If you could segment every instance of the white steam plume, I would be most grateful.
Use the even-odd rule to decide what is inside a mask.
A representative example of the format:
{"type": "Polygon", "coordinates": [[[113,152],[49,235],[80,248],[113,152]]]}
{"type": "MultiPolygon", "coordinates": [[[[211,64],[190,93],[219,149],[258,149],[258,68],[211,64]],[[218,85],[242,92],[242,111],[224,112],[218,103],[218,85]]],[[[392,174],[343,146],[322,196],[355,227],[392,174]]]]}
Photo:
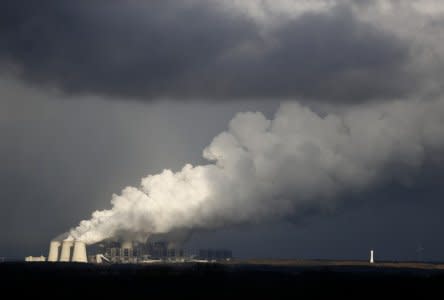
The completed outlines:
{"type": "Polygon", "coordinates": [[[262,113],[238,113],[229,124],[229,129],[215,137],[211,144],[203,150],[203,156],[211,163],[199,166],[185,165],[181,171],[175,173],[169,170],[143,178],[139,187],[126,187],[120,195],[112,195],[112,209],[93,212],[91,219],[82,221],[78,227],[71,230],[71,238],[81,239],[88,243],[94,243],[110,237],[146,237],[152,234],[163,233],[180,228],[213,228],[226,225],[303,214],[307,209],[322,210],[334,206],[335,198],[345,193],[367,189],[390,180],[404,180],[427,160],[439,159],[444,147],[444,102],[409,100],[358,106],[322,116],[294,102],[282,103],[273,120],[268,120],[262,113]]]}

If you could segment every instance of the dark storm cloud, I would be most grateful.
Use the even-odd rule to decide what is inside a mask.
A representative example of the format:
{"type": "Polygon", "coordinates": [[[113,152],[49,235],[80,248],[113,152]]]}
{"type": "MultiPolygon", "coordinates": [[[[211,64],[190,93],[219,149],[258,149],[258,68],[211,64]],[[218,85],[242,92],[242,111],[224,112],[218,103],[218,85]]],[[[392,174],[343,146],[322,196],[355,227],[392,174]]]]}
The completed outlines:
{"type": "Polygon", "coordinates": [[[348,9],[340,7],[327,14],[307,14],[293,21],[286,23],[275,32],[273,38],[278,44],[263,55],[259,55],[252,58],[243,58],[228,67],[235,65],[238,71],[231,73],[230,69],[226,70],[227,79],[230,75],[234,78],[232,87],[239,95],[248,96],[253,92],[266,97],[285,96],[283,97],[302,96],[313,98],[352,100],[356,101],[381,96],[397,96],[409,91],[405,84],[408,76],[402,73],[403,68],[409,56],[408,46],[393,36],[386,34],[367,24],[361,23],[354,18],[348,9]]]}
{"type": "Polygon", "coordinates": [[[91,93],[111,96],[150,99],[162,97],[184,98],[261,98],[301,96],[311,98],[350,99],[360,101],[371,98],[404,95],[414,88],[403,69],[409,58],[409,46],[395,37],[357,19],[347,7],[339,6],[327,12],[311,13],[285,22],[265,33],[253,20],[222,7],[211,1],[64,1],[58,0],[28,1],[7,0],[0,3],[0,61],[24,80],[47,86],[55,86],[69,93],[91,93]]]}

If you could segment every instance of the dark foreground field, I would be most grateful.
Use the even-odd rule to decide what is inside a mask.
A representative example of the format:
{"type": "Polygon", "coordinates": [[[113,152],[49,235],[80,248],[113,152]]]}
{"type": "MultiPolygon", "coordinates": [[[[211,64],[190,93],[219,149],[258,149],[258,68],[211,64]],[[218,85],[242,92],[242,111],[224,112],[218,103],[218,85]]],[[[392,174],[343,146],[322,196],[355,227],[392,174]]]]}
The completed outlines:
{"type": "Polygon", "coordinates": [[[181,264],[159,265],[123,265],[101,266],[87,264],[37,263],[0,263],[0,288],[4,295],[11,290],[17,298],[20,294],[43,295],[47,298],[60,298],[62,294],[67,297],[79,295],[88,300],[93,294],[102,297],[117,296],[149,298],[162,296],[169,298],[173,296],[179,299],[190,298],[225,299],[243,296],[247,299],[274,299],[303,297],[325,296],[330,300],[334,297],[360,299],[372,297],[385,298],[389,296],[393,299],[404,298],[426,299],[423,297],[440,299],[444,288],[444,271],[438,267],[416,267],[412,265],[400,266],[372,266],[364,264],[334,264],[330,263],[318,264],[314,263],[300,264],[265,264],[251,263],[237,264],[181,264]],[[431,296],[437,293],[437,298],[431,296]]]}

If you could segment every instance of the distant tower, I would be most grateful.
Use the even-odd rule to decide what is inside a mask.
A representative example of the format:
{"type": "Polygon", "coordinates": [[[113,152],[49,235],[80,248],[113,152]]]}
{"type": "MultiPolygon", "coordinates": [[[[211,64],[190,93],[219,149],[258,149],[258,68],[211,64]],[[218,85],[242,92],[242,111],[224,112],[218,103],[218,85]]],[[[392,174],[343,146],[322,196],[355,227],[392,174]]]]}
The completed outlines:
{"type": "Polygon", "coordinates": [[[85,243],[81,241],[75,241],[74,246],[72,258],[72,262],[83,263],[87,263],[87,259],[86,248],[85,243]]]}
{"type": "Polygon", "coordinates": [[[370,264],[372,264],[374,263],[374,251],[372,250],[370,250],[370,262],[369,260],[370,264]]]}
{"type": "Polygon", "coordinates": [[[71,249],[73,245],[73,241],[68,240],[64,240],[62,244],[62,248],[59,261],[62,262],[70,262],[71,258],[71,249]]]}
{"type": "Polygon", "coordinates": [[[131,241],[123,241],[121,245],[121,257],[122,261],[127,262],[128,262],[132,261],[133,257],[133,242],[131,241]]]}
{"type": "Polygon", "coordinates": [[[57,241],[51,241],[50,244],[50,248],[48,257],[48,261],[51,262],[57,262],[59,259],[59,249],[61,245],[61,242],[57,241]]]}

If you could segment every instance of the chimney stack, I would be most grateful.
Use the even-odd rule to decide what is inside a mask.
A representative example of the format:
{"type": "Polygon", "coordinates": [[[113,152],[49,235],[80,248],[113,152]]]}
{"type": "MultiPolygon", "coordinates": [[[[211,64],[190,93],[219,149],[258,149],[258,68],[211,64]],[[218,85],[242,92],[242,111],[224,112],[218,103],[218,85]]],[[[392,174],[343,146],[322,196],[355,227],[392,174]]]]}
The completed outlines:
{"type": "Polygon", "coordinates": [[[49,252],[48,257],[48,262],[57,262],[59,258],[59,249],[61,245],[62,244],[58,241],[51,241],[50,244],[49,252]]]}

